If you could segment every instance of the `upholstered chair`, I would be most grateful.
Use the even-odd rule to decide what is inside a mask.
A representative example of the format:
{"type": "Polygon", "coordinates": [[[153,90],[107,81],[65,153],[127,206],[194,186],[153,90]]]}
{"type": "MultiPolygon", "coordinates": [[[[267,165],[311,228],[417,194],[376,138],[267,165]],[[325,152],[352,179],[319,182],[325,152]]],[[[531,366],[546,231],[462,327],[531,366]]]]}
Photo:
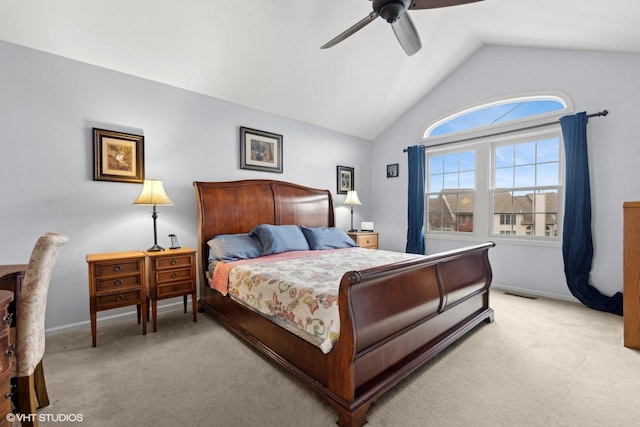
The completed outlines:
{"type": "MultiPolygon", "coordinates": [[[[68,240],[67,236],[55,233],[48,233],[38,238],[30,258],[17,304],[16,328],[12,328],[11,342],[16,345],[12,357],[12,378],[16,378],[16,388],[14,392],[17,411],[24,414],[35,414],[38,407],[46,407],[49,403],[42,365],[42,360],[45,349],[45,315],[49,285],[54,264],[61,248],[68,240]]],[[[33,425],[37,425],[37,420],[33,425]]]]}

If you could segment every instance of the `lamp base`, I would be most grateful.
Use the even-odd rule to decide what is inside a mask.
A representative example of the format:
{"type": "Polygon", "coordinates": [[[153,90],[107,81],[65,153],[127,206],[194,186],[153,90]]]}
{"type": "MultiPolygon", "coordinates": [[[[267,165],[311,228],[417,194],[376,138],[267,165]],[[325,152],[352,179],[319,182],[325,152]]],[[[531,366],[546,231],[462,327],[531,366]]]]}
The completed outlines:
{"type": "Polygon", "coordinates": [[[359,231],[355,229],[352,229],[348,230],[348,232],[355,232],[359,231]]]}
{"type": "Polygon", "coordinates": [[[147,250],[147,251],[152,252],[164,251],[164,248],[163,248],[156,244],[153,245],[153,246],[148,249],[147,250]]]}

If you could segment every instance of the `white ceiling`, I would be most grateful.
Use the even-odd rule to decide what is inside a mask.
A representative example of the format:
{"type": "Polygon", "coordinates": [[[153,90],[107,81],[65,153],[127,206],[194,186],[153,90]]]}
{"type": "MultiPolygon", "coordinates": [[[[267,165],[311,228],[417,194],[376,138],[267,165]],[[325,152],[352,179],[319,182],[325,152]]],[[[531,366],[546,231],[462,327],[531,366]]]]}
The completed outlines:
{"type": "Polygon", "coordinates": [[[58,0],[0,0],[0,39],[6,41],[200,93],[367,139],[375,138],[484,44],[579,49],[640,53],[640,0],[489,0],[457,7],[409,11],[422,40],[423,49],[411,58],[405,55],[388,24],[380,18],[334,48],[323,50],[318,48],[371,12],[371,3],[366,0],[58,0]]]}

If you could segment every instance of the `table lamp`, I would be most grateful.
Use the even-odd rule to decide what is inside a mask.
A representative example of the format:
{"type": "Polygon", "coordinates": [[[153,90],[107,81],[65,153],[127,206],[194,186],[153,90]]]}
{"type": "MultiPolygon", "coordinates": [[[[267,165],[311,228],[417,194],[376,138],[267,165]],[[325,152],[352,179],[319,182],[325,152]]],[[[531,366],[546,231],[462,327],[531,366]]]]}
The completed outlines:
{"type": "Polygon", "coordinates": [[[164,249],[157,244],[157,228],[156,224],[157,216],[156,205],[174,205],[165,192],[165,191],[161,180],[149,179],[151,180],[144,180],[142,191],[138,197],[133,203],[135,205],[153,205],[152,217],[153,219],[154,241],[154,245],[147,250],[153,252],[158,251],[163,251],[164,249]]]}
{"type": "Polygon", "coordinates": [[[358,231],[353,228],[353,206],[356,205],[362,205],[361,201],[359,200],[358,195],[356,190],[351,190],[347,192],[347,195],[344,202],[342,203],[345,205],[350,205],[351,211],[351,228],[348,232],[353,232],[358,231]]]}

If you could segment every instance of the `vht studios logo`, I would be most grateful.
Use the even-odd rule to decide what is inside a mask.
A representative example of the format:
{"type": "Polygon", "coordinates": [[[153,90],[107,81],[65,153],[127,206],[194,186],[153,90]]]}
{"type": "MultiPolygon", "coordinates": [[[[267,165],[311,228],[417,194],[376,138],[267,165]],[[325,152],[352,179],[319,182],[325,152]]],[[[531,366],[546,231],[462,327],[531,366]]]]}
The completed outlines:
{"type": "Polygon", "coordinates": [[[11,423],[16,421],[25,422],[31,422],[38,421],[43,423],[45,422],[49,422],[53,423],[58,422],[83,422],[83,414],[21,414],[8,413],[6,416],[6,420],[11,423]]]}

